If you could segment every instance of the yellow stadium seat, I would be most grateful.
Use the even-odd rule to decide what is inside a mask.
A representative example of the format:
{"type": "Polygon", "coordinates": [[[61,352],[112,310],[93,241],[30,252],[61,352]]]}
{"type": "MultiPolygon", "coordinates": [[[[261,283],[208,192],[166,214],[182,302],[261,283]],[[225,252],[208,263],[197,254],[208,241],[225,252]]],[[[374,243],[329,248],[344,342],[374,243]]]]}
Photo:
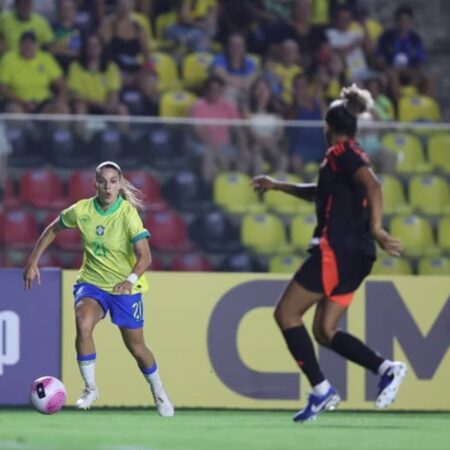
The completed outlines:
{"type": "Polygon", "coordinates": [[[259,201],[257,196],[250,185],[251,179],[247,174],[238,172],[224,172],[215,177],[213,188],[213,197],[215,204],[219,205],[232,214],[242,214],[250,212],[264,212],[266,208],[264,204],[259,201]]]}
{"type": "Polygon", "coordinates": [[[151,57],[153,62],[155,66],[155,70],[158,78],[157,87],[159,92],[163,92],[170,89],[174,89],[179,88],[180,84],[178,74],[178,70],[175,62],[171,55],[167,53],[159,52],[154,52],[151,57]]]}
{"type": "Polygon", "coordinates": [[[285,254],[289,249],[286,238],[286,231],[283,223],[280,218],[273,214],[267,213],[254,214],[252,213],[244,216],[241,222],[240,234],[242,244],[246,247],[259,254],[265,255],[276,254],[285,254]]]}
{"type": "Polygon", "coordinates": [[[428,142],[428,157],[429,161],[435,170],[441,171],[447,174],[450,174],[450,133],[438,133],[430,136],[428,142]]]}
{"type": "Polygon", "coordinates": [[[373,275],[411,275],[413,272],[411,264],[408,259],[401,258],[397,258],[386,255],[384,256],[378,257],[373,266],[371,273],[373,275]]]}
{"type": "Polygon", "coordinates": [[[404,248],[404,254],[411,257],[432,256],[436,256],[440,255],[441,251],[435,244],[433,236],[431,224],[426,218],[415,215],[406,215],[404,216],[397,216],[392,219],[390,225],[390,233],[395,237],[400,239],[404,248]]]}
{"type": "Polygon", "coordinates": [[[291,222],[290,229],[290,233],[291,243],[295,249],[305,253],[313,236],[313,233],[316,226],[316,216],[312,214],[307,215],[299,215],[293,218],[291,222]]]}
{"type": "Polygon", "coordinates": [[[409,96],[401,97],[399,101],[399,120],[403,122],[421,122],[426,121],[435,122],[441,120],[441,115],[439,107],[436,101],[431,97],[420,95],[409,96]]]}
{"type": "MultiPolygon", "coordinates": [[[[291,215],[299,212],[300,203],[304,201],[291,195],[278,191],[269,191],[264,194],[264,204],[270,209],[275,211],[280,214],[291,215]]],[[[297,184],[302,182],[301,178],[295,175],[289,174],[273,174],[272,177],[280,181],[297,184]]]]}
{"type": "Polygon", "coordinates": [[[447,254],[450,254],[450,216],[447,216],[440,219],[438,224],[437,233],[437,238],[439,247],[447,254]]]}
{"type": "Polygon", "coordinates": [[[205,52],[194,52],[196,53],[191,53],[185,56],[183,60],[182,67],[182,71],[183,83],[185,87],[191,88],[198,87],[208,78],[209,74],[209,68],[213,58],[213,54],[205,52]]]}
{"type": "Polygon", "coordinates": [[[421,275],[442,275],[440,276],[450,275],[450,259],[442,257],[436,257],[434,258],[423,258],[419,261],[418,268],[418,274],[421,275]]]}
{"type": "Polygon", "coordinates": [[[431,165],[425,161],[423,148],[419,138],[409,133],[399,133],[387,132],[382,139],[382,144],[384,148],[397,154],[397,159],[396,170],[400,173],[425,173],[431,171],[431,165]]]}
{"type": "Polygon", "coordinates": [[[383,204],[383,209],[386,214],[402,214],[411,212],[412,209],[411,206],[406,203],[404,191],[401,183],[399,179],[394,176],[390,175],[383,175],[379,177],[382,184],[383,204]]]}
{"type": "Polygon", "coordinates": [[[272,256],[269,262],[269,272],[274,273],[287,273],[294,274],[303,263],[305,259],[295,255],[276,255],[272,256]]]}
{"type": "Polygon", "coordinates": [[[190,108],[197,98],[197,97],[189,91],[177,90],[175,91],[169,91],[163,94],[160,101],[160,116],[165,117],[185,117],[189,116],[190,108]]]}
{"type": "Polygon", "coordinates": [[[409,187],[409,192],[410,204],[416,211],[432,215],[441,215],[446,213],[450,213],[450,196],[448,183],[443,177],[435,175],[417,175],[410,180],[409,187]]]}
{"type": "Polygon", "coordinates": [[[166,29],[171,26],[176,24],[177,22],[177,12],[173,10],[166,13],[157,16],[155,26],[156,24],[156,37],[159,39],[163,39],[166,29]]]}

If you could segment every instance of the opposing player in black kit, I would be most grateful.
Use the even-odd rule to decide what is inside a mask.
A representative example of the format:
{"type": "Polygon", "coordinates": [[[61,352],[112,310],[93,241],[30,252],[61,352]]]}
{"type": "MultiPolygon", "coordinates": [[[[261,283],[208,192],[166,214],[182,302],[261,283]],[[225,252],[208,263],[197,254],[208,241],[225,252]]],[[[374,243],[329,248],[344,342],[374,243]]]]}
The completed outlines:
{"type": "Polygon", "coordinates": [[[341,91],[341,98],[332,102],[326,114],[325,133],[330,146],[321,165],[318,184],[294,184],[279,182],[265,175],[255,177],[251,183],[258,191],[278,190],[316,203],[317,224],[309,251],[310,255],[294,276],[282,294],[275,311],[275,319],[282,332],[290,352],[312,386],[307,405],[292,417],[294,421],[302,422],[315,419],[320,412],[334,409],[340,401],[339,394],[324,376],[316,358],[312,342],[303,322],[303,316],[311,306],[316,305],[313,323],[313,334],[318,343],[333,350],[345,358],[358,364],[380,376],[379,391],[375,404],[379,408],[386,408],[394,401],[407,369],[404,363],[391,361],[380,356],[354,336],[338,329],[338,324],[350,304],[355,291],[371,270],[375,257],[375,242],[390,255],[399,256],[401,251],[401,243],[389,235],[382,227],[382,197],[380,183],[370,168],[368,157],[354,139],[357,128],[357,115],[370,109],[373,103],[370,93],[354,85],[341,91]]]}

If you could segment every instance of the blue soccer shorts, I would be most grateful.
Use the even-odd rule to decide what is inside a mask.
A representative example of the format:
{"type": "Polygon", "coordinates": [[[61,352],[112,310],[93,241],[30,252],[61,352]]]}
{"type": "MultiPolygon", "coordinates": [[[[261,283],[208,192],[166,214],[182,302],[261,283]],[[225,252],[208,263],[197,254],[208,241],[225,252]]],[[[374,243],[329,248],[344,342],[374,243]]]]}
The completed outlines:
{"type": "Polygon", "coordinates": [[[77,283],[74,287],[73,291],[74,297],[74,304],[85,298],[91,298],[97,301],[103,309],[104,318],[109,311],[112,323],[122,328],[142,328],[144,323],[143,316],[143,312],[142,293],[116,295],[105,291],[91,284],[85,283],[77,283]]]}

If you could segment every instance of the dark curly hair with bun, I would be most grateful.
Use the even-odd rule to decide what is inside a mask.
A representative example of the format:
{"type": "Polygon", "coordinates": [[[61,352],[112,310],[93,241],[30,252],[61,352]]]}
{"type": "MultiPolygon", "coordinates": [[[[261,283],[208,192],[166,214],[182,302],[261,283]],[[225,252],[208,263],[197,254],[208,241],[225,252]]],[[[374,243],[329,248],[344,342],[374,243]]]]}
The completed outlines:
{"type": "Polygon", "coordinates": [[[330,130],[333,134],[344,135],[353,137],[356,133],[357,129],[357,119],[358,115],[369,110],[373,105],[373,100],[369,91],[360,88],[354,84],[351,87],[343,88],[340,94],[340,98],[331,103],[326,113],[325,120],[330,130]]]}

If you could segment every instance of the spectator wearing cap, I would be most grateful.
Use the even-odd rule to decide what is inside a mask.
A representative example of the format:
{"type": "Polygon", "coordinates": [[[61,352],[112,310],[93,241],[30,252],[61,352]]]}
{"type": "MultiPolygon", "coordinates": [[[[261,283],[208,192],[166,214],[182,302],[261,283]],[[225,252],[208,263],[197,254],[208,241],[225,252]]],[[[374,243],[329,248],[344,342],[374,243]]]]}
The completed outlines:
{"type": "Polygon", "coordinates": [[[21,36],[27,31],[32,31],[36,37],[37,42],[42,46],[48,45],[53,41],[54,37],[53,31],[45,18],[39,14],[33,11],[33,0],[15,0],[14,6],[14,10],[3,12],[0,16],[0,34],[3,40],[3,45],[4,51],[17,50],[21,36]]]}
{"type": "Polygon", "coordinates": [[[0,63],[0,93],[7,102],[7,108],[8,112],[47,113],[59,113],[64,114],[69,112],[65,97],[65,84],[62,70],[52,55],[39,49],[36,35],[31,31],[27,31],[21,37],[18,51],[13,50],[5,54],[0,63]]]}

